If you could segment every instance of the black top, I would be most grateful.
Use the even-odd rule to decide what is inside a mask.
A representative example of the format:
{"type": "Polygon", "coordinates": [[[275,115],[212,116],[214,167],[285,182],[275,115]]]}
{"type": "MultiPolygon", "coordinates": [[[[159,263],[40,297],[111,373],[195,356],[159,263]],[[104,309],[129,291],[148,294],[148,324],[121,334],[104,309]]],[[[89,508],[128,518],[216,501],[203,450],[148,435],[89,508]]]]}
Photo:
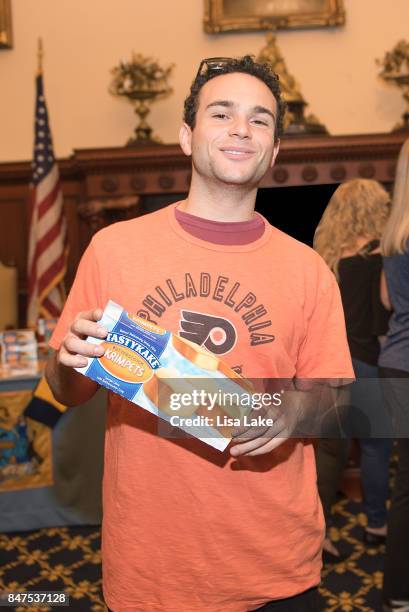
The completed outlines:
{"type": "Polygon", "coordinates": [[[377,365],[380,349],[378,337],[386,334],[388,327],[388,322],[390,314],[383,306],[380,299],[380,279],[382,267],[382,257],[380,253],[371,253],[379,247],[379,241],[374,240],[363,247],[356,255],[340,259],[338,268],[340,289],[345,316],[348,341],[352,357],[371,365],[377,365]]]}

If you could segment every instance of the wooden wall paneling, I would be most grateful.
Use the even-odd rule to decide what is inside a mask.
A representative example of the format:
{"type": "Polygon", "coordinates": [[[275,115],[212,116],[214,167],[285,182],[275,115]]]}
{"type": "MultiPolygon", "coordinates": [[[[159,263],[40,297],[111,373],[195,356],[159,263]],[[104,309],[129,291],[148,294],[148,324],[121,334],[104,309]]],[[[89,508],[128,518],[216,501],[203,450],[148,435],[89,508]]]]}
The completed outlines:
{"type": "Polygon", "coordinates": [[[67,290],[70,288],[73,282],[83,248],[80,242],[79,225],[79,221],[77,213],[77,208],[79,201],[78,196],[66,195],[64,197],[64,207],[67,223],[68,246],[69,248],[68,254],[67,273],[65,281],[67,290]]]}
{"type": "Polygon", "coordinates": [[[66,176],[62,175],[61,185],[63,194],[64,204],[64,210],[67,222],[67,230],[69,250],[68,254],[67,273],[65,281],[67,290],[71,287],[80,258],[87,245],[82,243],[81,239],[80,224],[80,220],[78,216],[78,207],[82,199],[82,186],[77,177],[66,176]]]}
{"type": "Polygon", "coordinates": [[[18,314],[19,322],[23,321],[25,317],[26,292],[28,237],[28,188],[25,186],[9,184],[0,190],[0,260],[7,265],[16,265],[18,273],[18,314]]]}
{"type": "MultiPolygon", "coordinates": [[[[67,279],[67,289],[71,286],[80,257],[88,244],[95,229],[113,221],[138,215],[161,206],[187,192],[190,180],[191,162],[182,152],[179,145],[149,145],[138,147],[126,147],[76,150],[70,158],[58,161],[61,174],[70,246],[67,279]],[[118,200],[132,196],[138,197],[138,204],[130,208],[106,208],[97,219],[84,215],[84,208],[95,198],[106,204],[112,199],[118,200]]],[[[371,178],[390,184],[393,180],[398,153],[407,135],[397,132],[388,134],[337,136],[318,136],[283,139],[275,167],[268,171],[262,182],[262,187],[277,187],[334,184],[356,177],[371,178]]],[[[26,266],[28,239],[27,199],[31,172],[30,162],[0,163],[0,225],[2,233],[0,243],[0,257],[6,262],[13,260],[17,262],[19,271],[20,311],[24,313],[27,283],[26,266]]]]}

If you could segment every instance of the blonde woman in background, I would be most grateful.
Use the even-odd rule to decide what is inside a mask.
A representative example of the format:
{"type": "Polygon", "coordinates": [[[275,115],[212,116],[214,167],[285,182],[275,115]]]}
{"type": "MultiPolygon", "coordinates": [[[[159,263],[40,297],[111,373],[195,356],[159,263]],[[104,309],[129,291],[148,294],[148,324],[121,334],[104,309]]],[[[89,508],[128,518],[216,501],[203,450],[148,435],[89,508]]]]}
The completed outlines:
{"type": "Polygon", "coordinates": [[[327,525],[327,537],[324,543],[324,561],[335,561],[341,556],[330,538],[331,513],[347,456],[350,437],[359,438],[361,453],[361,474],[367,523],[363,533],[363,539],[367,544],[378,545],[385,542],[387,513],[386,504],[388,495],[389,465],[392,443],[390,422],[383,403],[377,365],[380,349],[380,337],[386,334],[389,314],[380,301],[380,283],[382,267],[382,258],[380,252],[380,241],[390,209],[390,197],[383,187],[374,180],[355,179],[340,185],[334,193],[317,228],[314,239],[314,246],[335,274],[339,284],[345,316],[348,341],[357,381],[351,386],[350,408],[345,426],[345,437],[336,439],[321,439],[317,448],[318,485],[327,525]]]}
{"type": "Polygon", "coordinates": [[[384,298],[386,305],[390,299],[393,310],[386,340],[382,348],[379,362],[385,401],[392,416],[393,428],[397,439],[398,463],[388,523],[384,583],[385,611],[409,612],[409,138],[402,147],[398,161],[391,214],[385,229],[381,244],[388,295],[384,291],[384,298]]]}

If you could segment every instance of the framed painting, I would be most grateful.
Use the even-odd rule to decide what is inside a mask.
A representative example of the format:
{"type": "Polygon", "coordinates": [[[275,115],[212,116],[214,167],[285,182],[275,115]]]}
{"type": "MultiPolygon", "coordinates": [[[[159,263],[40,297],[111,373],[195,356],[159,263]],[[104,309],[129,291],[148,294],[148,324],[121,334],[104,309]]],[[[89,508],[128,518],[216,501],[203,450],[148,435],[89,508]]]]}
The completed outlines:
{"type": "Polygon", "coordinates": [[[205,0],[204,30],[209,33],[214,33],[230,31],[241,31],[275,29],[307,28],[344,25],[345,21],[345,13],[343,0],[205,0]]]}
{"type": "Polygon", "coordinates": [[[8,48],[12,48],[12,37],[11,14],[11,0],[0,0],[0,49],[8,48]]]}

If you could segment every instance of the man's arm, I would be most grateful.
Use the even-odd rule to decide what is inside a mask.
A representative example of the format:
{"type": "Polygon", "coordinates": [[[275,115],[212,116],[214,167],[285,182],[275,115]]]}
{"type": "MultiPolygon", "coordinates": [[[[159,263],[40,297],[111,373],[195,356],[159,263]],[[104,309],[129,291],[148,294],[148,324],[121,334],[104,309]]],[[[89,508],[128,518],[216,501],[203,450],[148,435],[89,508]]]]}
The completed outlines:
{"type": "Polygon", "coordinates": [[[87,401],[95,394],[99,385],[76,371],[74,368],[87,366],[87,357],[102,356],[104,349],[100,346],[96,346],[86,342],[87,335],[102,338],[107,336],[107,330],[99,325],[98,322],[102,316],[102,310],[97,309],[90,311],[79,313],[71,325],[58,350],[51,355],[46,366],[46,378],[56,399],[65,405],[72,406],[78,405],[87,401]]]}

